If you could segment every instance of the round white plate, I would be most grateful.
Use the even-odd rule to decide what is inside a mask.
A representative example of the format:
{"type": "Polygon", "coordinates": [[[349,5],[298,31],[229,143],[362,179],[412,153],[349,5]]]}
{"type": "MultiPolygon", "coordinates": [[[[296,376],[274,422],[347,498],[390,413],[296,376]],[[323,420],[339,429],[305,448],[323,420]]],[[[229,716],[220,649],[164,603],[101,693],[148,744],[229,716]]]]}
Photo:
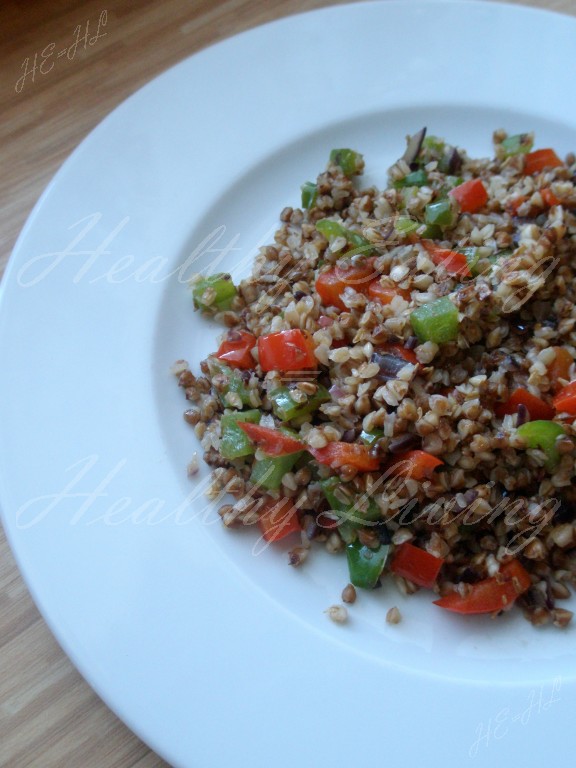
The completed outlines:
{"type": "Polygon", "coordinates": [[[255,530],[227,531],[203,496],[208,471],[191,482],[185,465],[199,446],[181,415],[186,403],[168,368],[180,356],[195,366],[213,348],[220,329],[193,312],[186,280],[194,270],[224,268],[236,276],[246,273],[258,246],[270,241],[283,206],[298,204],[300,184],[321,171],[332,146],[351,146],[365,154],[368,183],[385,184],[387,167],[403,152],[405,136],[423,126],[478,155],[490,155],[492,130],[535,131],[537,143],[563,153],[576,148],[576,107],[572,98],[576,45],[576,20],[489,2],[393,2],[334,7],[263,26],[203,51],[157,78],[114,111],[69,158],[39,201],[21,235],[3,281],[0,314],[2,376],[0,404],[1,499],[4,525],[24,576],[43,615],[73,662],[115,712],[174,766],[205,768],[215,766],[347,766],[367,759],[401,765],[537,764],[542,742],[549,760],[567,753],[576,688],[574,630],[534,629],[519,616],[462,619],[438,610],[424,591],[404,601],[390,584],[359,599],[346,626],[333,625],[323,611],[338,600],[346,579],[345,560],[317,551],[301,570],[288,567],[284,544],[260,548],[255,530]],[[399,605],[403,622],[389,627],[383,618],[391,605],[399,605]]]}

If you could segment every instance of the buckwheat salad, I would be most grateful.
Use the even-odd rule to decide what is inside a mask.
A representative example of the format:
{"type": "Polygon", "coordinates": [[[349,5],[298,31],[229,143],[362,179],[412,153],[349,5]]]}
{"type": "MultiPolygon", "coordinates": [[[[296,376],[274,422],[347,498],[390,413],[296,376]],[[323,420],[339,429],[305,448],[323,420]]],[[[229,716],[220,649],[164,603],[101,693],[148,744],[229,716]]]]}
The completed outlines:
{"type": "MultiPolygon", "coordinates": [[[[225,527],[256,525],[258,541],[287,550],[290,565],[301,566],[317,545],[343,555],[342,602],[353,603],[359,591],[384,586],[386,595],[427,590],[436,607],[457,613],[499,615],[513,608],[535,625],[568,626],[573,612],[562,606],[576,580],[576,364],[576,157],[534,144],[534,135],[494,131],[491,158],[476,159],[423,129],[408,138],[403,156],[389,169],[383,188],[362,187],[363,156],[353,149],[334,149],[316,181],[302,184],[300,208],[285,207],[273,243],[259,250],[251,276],[236,285],[226,273],[197,275],[191,285],[194,308],[222,323],[226,330],[195,374],[182,359],[173,366],[188,403],[184,418],[193,427],[213,476],[208,494],[220,504],[219,512],[225,527]]],[[[347,608],[332,606],[330,618],[344,622],[347,608]]],[[[401,616],[395,606],[388,611],[387,620],[395,624],[401,616]]]]}

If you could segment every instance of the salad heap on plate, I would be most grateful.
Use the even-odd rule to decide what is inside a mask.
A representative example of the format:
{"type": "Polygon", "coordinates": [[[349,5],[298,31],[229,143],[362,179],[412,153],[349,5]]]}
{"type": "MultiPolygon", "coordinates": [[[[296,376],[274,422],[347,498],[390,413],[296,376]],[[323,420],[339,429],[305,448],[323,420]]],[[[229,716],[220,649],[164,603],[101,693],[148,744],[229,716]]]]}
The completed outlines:
{"type": "Polygon", "coordinates": [[[363,156],[351,149],[333,149],[325,171],[302,187],[301,208],[285,208],[273,243],[261,249],[250,277],[235,285],[227,273],[198,275],[191,285],[194,307],[221,322],[228,329],[195,374],[183,360],[173,367],[190,405],[185,415],[201,442],[205,460],[213,469],[212,499],[231,494],[219,511],[225,526],[257,525],[264,543],[287,540],[290,564],[301,565],[317,541],[347,557],[348,573],[343,599],[352,603],[357,588],[370,589],[393,582],[406,595],[425,588],[438,607],[461,614],[498,614],[517,606],[533,624],[568,625],[573,613],[562,606],[576,577],[576,427],[576,221],[575,156],[561,158],[551,147],[535,148],[532,134],[493,133],[493,158],[476,159],[423,129],[408,139],[405,153],[389,170],[386,188],[362,187],[363,156]]]}

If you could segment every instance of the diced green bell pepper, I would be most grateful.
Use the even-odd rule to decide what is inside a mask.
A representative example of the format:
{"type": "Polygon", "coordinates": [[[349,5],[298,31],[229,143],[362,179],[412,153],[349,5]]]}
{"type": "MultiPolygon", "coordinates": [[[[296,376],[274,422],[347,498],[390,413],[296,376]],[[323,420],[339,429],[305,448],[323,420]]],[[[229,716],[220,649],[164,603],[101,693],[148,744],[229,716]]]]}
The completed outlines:
{"type": "Polygon", "coordinates": [[[443,233],[441,227],[437,225],[427,225],[422,235],[423,238],[434,240],[439,240],[443,238],[443,233]]]}
{"type": "Polygon", "coordinates": [[[384,431],[380,429],[376,429],[369,432],[362,430],[359,437],[362,442],[367,445],[371,445],[377,440],[384,436],[384,431]]]}
{"type": "Polygon", "coordinates": [[[471,273],[474,276],[478,275],[478,270],[477,272],[476,267],[480,258],[480,248],[471,246],[469,247],[464,247],[458,250],[458,252],[462,253],[466,258],[467,263],[471,273]]]}
{"type": "Polygon", "coordinates": [[[406,235],[410,234],[418,229],[420,225],[420,223],[408,217],[402,216],[395,221],[394,228],[397,233],[401,235],[406,235]]]}
{"type": "Polygon", "coordinates": [[[372,549],[362,544],[358,539],[347,544],[346,549],[350,580],[353,585],[360,588],[368,589],[372,589],[376,586],[385,567],[390,551],[390,545],[381,544],[377,549],[372,549]]]}
{"type": "Polygon", "coordinates": [[[505,151],[505,156],[508,157],[528,153],[532,150],[533,144],[533,139],[531,134],[522,133],[509,136],[502,141],[501,146],[505,151]]]}
{"type": "Polygon", "coordinates": [[[330,154],[330,162],[338,165],[346,176],[351,177],[362,173],[364,166],[363,156],[359,153],[349,148],[343,148],[339,149],[333,149],[330,154]]]}
{"type": "Polygon", "coordinates": [[[252,483],[268,490],[278,490],[281,485],[283,476],[292,469],[301,456],[303,452],[275,457],[266,457],[254,463],[251,474],[250,479],[252,483]]]}
{"type": "Polygon", "coordinates": [[[439,344],[457,340],[459,328],[458,310],[447,296],[423,305],[414,310],[409,317],[413,329],[420,342],[432,341],[439,344]]]}
{"type": "Polygon", "coordinates": [[[224,273],[220,273],[199,279],[192,287],[192,295],[195,308],[207,311],[212,310],[223,311],[231,309],[233,299],[237,296],[237,289],[231,279],[230,275],[224,273]]]}
{"type": "Polygon", "coordinates": [[[302,208],[308,210],[314,206],[317,198],[318,193],[318,189],[317,184],[310,182],[305,182],[301,187],[301,202],[302,208]]]}
{"type": "Polygon", "coordinates": [[[335,492],[336,487],[346,485],[337,477],[330,477],[320,482],[321,489],[333,512],[342,514],[342,522],[347,523],[353,528],[381,520],[382,514],[380,509],[372,496],[367,495],[351,497],[348,503],[341,501],[335,492]]]}
{"type": "Polygon", "coordinates": [[[344,227],[340,222],[325,218],[316,222],[316,229],[327,239],[339,237],[344,237],[348,244],[353,247],[353,251],[347,253],[346,255],[363,254],[369,256],[376,253],[374,245],[360,234],[344,227]]]}
{"type": "Polygon", "coordinates": [[[423,168],[409,173],[403,178],[393,181],[393,186],[398,189],[409,187],[420,187],[426,185],[428,181],[428,177],[426,172],[423,168]]]}
{"type": "Polygon", "coordinates": [[[442,155],[444,151],[446,145],[444,140],[438,137],[431,135],[429,135],[424,138],[423,143],[423,149],[428,152],[435,156],[442,155]]]}
{"type": "Polygon", "coordinates": [[[292,398],[288,387],[280,387],[270,392],[268,396],[272,403],[273,412],[281,421],[285,422],[308,414],[317,410],[322,403],[327,402],[331,399],[329,392],[324,386],[318,384],[316,393],[309,396],[306,402],[302,403],[298,403],[292,398]]]}
{"type": "Polygon", "coordinates": [[[243,379],[241,373],[238,369],[234,369],[224,364],[214,357],[208,358],[208,364],[210,371],[213,376],[218,375],[225,377],[227,381],[226,385],[222,388],[218,390],[218,395],[221,402],[224,406],[231,406],[226,397],[227,393],[234,393],[239,396],[243,407],[252,405],[251,395],[251,391],[243,379]]]}
{"type": "Polygon", "coordinates": [[[470,246],[458,249],[459,252],[465,255],[472,276],[476,276],[489,274],[493,266],[499,258],[507,253],[510,254],[510,250],[505,252],[495,253],[487,247],[478,247],[470,246]]]}
{"type": "Polygon", "coordinates": [[[219,451],[222,457],[229,460],[240,458],[254,454],[255,449],[251,441],[243,430],[238,426],[238,422],[248,422],[256,424],[259,423],[261,415],[259,410],[250,410],[241,412],[235,411],[225,411],[221,419],[221,429],[220,446],[219,451]]]}
{"type": "Polygon", "coordinates": [[[528,448],[538,448],[546,454],[547,458],[545,468],[549,471],[553,472],[560,460],[560,454],[556,446],[556,442],[559,437],[566,434],[564,428],[559,424],[555,422],[547,420],[536,420],[525,423],[517,429],[517,434],[525,441],[528,448]]]}
{"type": "Polygon", "coordinates": [[[457,216],[456,212],[450,199],[444,198],[431,203],[427,204],[425,208],[425,215],[424,220],[426,225],[437,226],[444,228],[450,227],[455,224],[457,216]]]}

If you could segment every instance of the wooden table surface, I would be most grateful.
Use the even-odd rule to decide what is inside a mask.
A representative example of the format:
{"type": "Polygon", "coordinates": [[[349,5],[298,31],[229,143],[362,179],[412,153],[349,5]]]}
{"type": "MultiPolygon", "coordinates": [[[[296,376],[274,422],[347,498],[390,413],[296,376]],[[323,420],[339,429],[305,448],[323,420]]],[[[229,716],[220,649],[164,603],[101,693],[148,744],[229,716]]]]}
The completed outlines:
{"type": "MultiPolygon", "coordinates": [[[[115,106],[157,74],[209,44],[275,18],[331,4],[325,0],[137,0],[2,0],[0,11],[0,203],[0,276],[4,268],[17,236],[38,197],[63,160],[95,125],[115,106]],[[100,20],[99,36],[92,46],[72,48],[77,33],[96,36],[100,20]],[[66,47],[69,54],[60,60],[55,55],[66,47]]],[[[167,765],[123,725],[87,685],[58,646],[28,594],[0,526],[0,768],[157,768],[167,765]]],[[[518,3],[576,15],[576,0],[523,0],[518,3]]]]}

